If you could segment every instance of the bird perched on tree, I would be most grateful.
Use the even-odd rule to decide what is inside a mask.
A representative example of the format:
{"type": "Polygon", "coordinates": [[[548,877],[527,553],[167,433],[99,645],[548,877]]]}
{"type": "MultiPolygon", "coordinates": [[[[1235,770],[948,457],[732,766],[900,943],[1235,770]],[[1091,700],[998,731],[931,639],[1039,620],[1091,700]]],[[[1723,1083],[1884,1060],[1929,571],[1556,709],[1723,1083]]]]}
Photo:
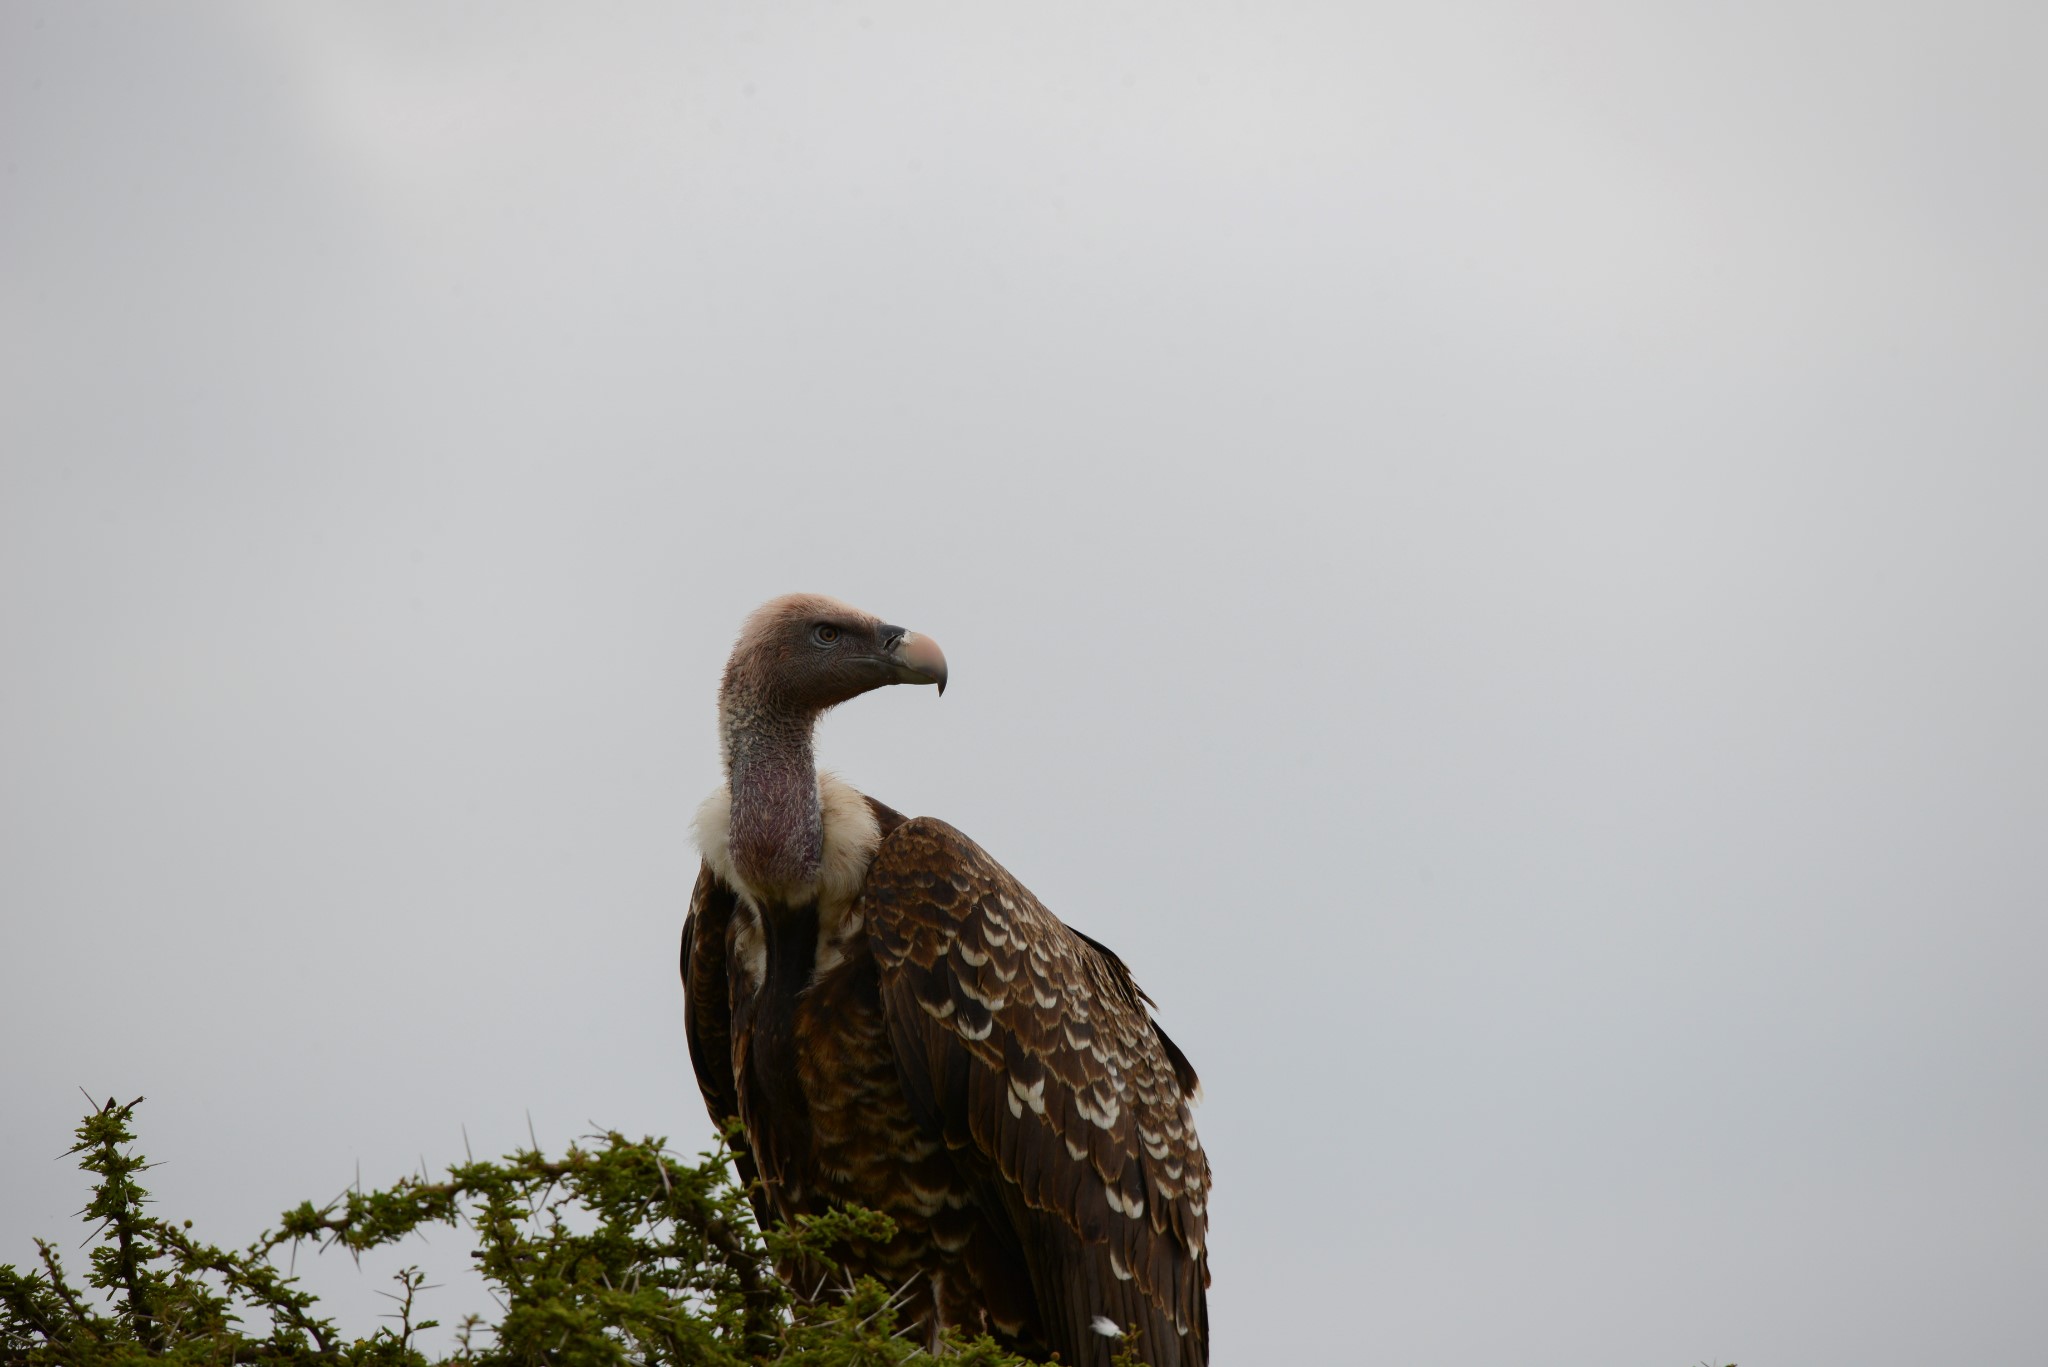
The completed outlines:
{"type": "MultiPolygon", "coordinates": [[[[904,1320],[935,1346],[943,1328],[992,1333],[1020,1352],[1077,1364],[1108,1364],[1117,1334],[1133,1334],[1140,1358],[1158,1366],[1207,1363],[1205,1216],[1210,1173],[1189,1114],[1199,1083],[1186,1058],[1149,1016],[1147,999],[1116,954],[1062,922],[977,844],[941,820],[906,817],[814,767],[813,727],[824,710],[886,684],[946,684],[946,660],[934,642],[827,597],[794,594],[769,602],[748,617],[723,675],[718,715],[726,781],[699,809],[696,832],[703,860],[682,940],[688,1046],[713,1121],[742,1123],[735,1159],[764,1223],[856,1203],[892,1217],[891,1240],[851,1240],[834,1253],[846,1271],[900,1290],[904,1320]]],[[[815,1269],[783,1267],[800,1293],[816,1294],[815,1269]]]]}

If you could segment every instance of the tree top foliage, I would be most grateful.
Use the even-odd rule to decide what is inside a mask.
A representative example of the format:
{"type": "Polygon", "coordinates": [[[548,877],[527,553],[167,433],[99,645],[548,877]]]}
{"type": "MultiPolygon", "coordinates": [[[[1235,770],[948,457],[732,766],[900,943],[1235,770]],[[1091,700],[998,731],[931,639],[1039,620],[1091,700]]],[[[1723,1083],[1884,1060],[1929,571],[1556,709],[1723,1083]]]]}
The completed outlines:
{"type": "MultiPolygon", "coordinates": [[[[0,1362],[100,1367],[151,1361],[187,1364],[350,1364],[354,1367],[494,1367],[543,1363],[571,1367],[689,1364],[693,1367],[917,1367],[937,1360],[900,1335],[891,1289],[863,1278],[812,1305],[794,1298],[772,1271],[775,1257],[830,1260],[830,1249],[848,1239],[887,1238],[890,1224],[878,1213],[852,1209],[763,1235],[720,1152],[682,1162],[659,1139],[596,1135],[553,1159],[534,1149],[451,1166],[443,1177],[409,1176],[382,1190],[353,1190],[324,1206],[302,1203],[244,1249],[201,1242],[185,1222],[154,1215],[138,1178],[150,1165],[134,1149],[132,1118],[138,1100],[95,1107],[80,1124],[72,1153],[93,1179],[93,1196],[81,1215],[93,1226],[82,1287],[49,1241],[36,1239],[36,1265],[0,1267],[0,1362]],[[424,1277],[415,1267],[398,1273],[394,1322],[364,1337],[344,1334],[272,1256],[303,1244],[361,1252],[395,1243],[431,1224],[470,1229],[478,1245],[471,1255],[494,1294],[493,1315],[467,1314],[455,1327],[454,1353],[436,1360],[416,1346],[415,1335],[441,1322],[416,1318],[424,1277]]],[[[987,1339],[949,1343],[946,1362],[957,1367],[1030,1367],[987,1339]]]]}

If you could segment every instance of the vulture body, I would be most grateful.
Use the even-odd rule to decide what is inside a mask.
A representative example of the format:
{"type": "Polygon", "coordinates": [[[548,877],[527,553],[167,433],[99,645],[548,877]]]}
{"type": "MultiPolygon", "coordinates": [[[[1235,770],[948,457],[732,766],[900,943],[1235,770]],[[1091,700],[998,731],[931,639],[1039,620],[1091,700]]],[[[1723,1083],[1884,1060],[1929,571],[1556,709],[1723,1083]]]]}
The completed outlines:
{"type": "MultiPolygon", "coordinates": [[[[750,616],[725,673],[719,708],[727,781],[700,809],[696,830],[703,860],[681,942],[688,1043],[699,1086],[715,1123],[739,1119],[745,1138],[735,1157],[763,1221],[821,1213],[848,1202],[883,1211],[897,1224],[893,1239],[834,1250],[849,1274],[874,1276],[901,1295],[902,1319],[930,1344],[948,1327],[991,1333],[1025,1355],[1107,1367],[1119,1333],[1132,1333],[1141,1360],[1164,1367],[1207,1363],[1206,1163],[1190,1118],[1196,1073],[1148,1014],[1146,999],[1117,955],[1063,923],[973,841],[938,819],[906,817],[814,768],[811,729],[822,710],[885,683],[945,683],[945,659],[930,641],[825,597],[793,594],[750,616]]],[[[819,1269],[781,1268],[801,1295],[821,1293],[819,1269]]]]}

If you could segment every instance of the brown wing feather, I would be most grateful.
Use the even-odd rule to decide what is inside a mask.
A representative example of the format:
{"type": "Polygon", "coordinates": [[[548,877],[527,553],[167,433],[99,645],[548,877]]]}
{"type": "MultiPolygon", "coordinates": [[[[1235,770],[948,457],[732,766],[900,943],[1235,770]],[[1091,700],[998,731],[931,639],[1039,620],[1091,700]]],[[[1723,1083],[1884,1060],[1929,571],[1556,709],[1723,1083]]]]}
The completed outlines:
{"type": "MultiPolygon", "coordinates": [[[[703,864],[683,927],[681,946],[681,974],[685,992],[686,1035],[691,1061],[709,1113],[720,1128],[729,1128],[741,1113],[734,1074],[727,954],[728,927],[738,901],[735,894],[703,864]]],[[[767,1227],[771,1214],[758,1180],[758,1167],[744,1137],[736,1134],[732,1141],[735,1164],[762,1226],[767,1227]]]]}
{"type": "Polygon", "coordinates": [[[1207,1362],[1205,1238],[1209,1172],[1187,1109],[1194,1073],[1154,1025],[1128,972],[1116,957],[1067,927],[971,840],[941,821],[917,817],[882,842],[869,871],[861,904],[880,971],[883,1003],[900,1073],[912,1103],[973,1178],[981,1204],[1010,1228],[1025,1254],[1046,1336],[1070,1364],[1108,1364],[1111,1342],[1092,1329],[1097,1316],[1138,1331],[1140,1356],[1159,1366],[1207,1362]]]}

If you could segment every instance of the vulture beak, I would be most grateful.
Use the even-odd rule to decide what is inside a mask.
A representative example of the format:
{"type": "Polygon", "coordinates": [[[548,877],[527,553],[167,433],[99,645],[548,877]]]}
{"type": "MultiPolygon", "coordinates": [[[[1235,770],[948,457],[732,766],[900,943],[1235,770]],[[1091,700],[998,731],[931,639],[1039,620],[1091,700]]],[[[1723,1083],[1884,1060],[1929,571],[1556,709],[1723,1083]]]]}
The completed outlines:
{"type": "Polygon", "coordinates": [[[918,684],[936,683],[939,693],[943,695],[947,680],[947,664],[942,651],[930,638],[914,632],[901,631],[887,644],[887,653],[894,670],[895,682],[918,684]]]}

